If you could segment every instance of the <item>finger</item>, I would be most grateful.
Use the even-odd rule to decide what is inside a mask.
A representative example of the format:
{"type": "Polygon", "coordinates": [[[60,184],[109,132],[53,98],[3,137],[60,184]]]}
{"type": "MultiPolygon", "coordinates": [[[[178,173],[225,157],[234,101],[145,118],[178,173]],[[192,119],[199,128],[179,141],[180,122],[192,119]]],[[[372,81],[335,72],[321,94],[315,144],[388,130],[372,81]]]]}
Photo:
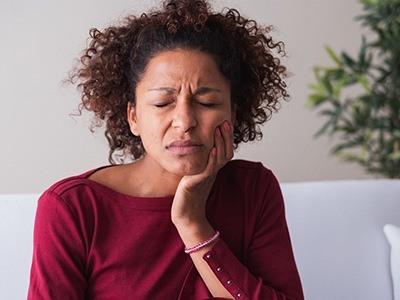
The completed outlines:
{"type": "Polygon", "coordinates": [[[227,162],[233,158],[233,126],[227,121],[225,121],[222,125],[221,127],[223,128],[222,133],[223,138],[224,142],[225,158],[227,162]]]}
{"type": "Polygon", "coordinates": [[[202,174],[204,174],[207,176],[215,173],[215,169],[217,168],[217,150],[215,146],[213,146],[209,154],[207,163],[205,168],[202,174]]]}
{"type": "Polygon", "coordinates": [[[222,135],[222,130],[221,126],[218,126],[215,130],[215,140],[214,145],[216,149],[216,154],[217,166],[220,167],[226,162],[225,153],[225,145],[224,139],[222,135]]]}

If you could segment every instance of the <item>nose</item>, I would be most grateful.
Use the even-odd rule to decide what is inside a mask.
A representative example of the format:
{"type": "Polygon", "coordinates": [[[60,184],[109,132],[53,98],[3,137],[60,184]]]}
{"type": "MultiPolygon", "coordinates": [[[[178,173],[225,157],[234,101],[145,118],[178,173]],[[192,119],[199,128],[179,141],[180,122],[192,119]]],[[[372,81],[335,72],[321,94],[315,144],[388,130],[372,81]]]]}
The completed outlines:
{"type": "Polygon", "coordinates": [[[186,133],[197,125],[197,122],[193,105],[189,101],[185,101],[183,102],[177,103],[174,109],[174,113],[172,123],[172,127],[186,133]]]}

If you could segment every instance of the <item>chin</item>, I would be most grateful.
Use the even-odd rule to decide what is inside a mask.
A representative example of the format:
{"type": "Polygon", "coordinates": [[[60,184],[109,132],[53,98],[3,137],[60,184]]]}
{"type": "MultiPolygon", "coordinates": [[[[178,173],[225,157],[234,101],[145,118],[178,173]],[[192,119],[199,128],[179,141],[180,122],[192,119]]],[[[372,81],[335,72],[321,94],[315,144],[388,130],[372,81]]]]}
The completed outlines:
{"type": "Polygon", "coordinates": [[[199,173],[203,172],[206,166],[206,163],[196,163],[190,162],[186,163],[182,162],[181,163],[177,162],[179,163],[174,164],[173,169],[171,173],[173,173],[179,176],[183,177],[183,176],[199,174],[199,173]]]}

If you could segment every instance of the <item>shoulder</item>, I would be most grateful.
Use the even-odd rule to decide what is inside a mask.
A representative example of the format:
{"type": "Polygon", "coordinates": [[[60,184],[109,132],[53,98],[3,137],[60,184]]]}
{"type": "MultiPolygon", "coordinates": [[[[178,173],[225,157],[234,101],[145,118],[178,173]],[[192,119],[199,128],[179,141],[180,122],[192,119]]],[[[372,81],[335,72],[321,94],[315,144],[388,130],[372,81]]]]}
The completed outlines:
{"type": "Polygon", "coordinates": [[[221,177],[229,177],[232,181],[232,179],[236,179],[240,181],[249,180],[253,181],[256,179],[261,180],[265,180],[276,179],[272,171],[264,166],[261,162],[256,162],[244,160],[233,160],[228,163],[220,170],[219,175],[221,177]]]}
{"type": "Polygon", "coordinates": [[[279,183],[277,179],[271,170],[265,167],[262,163],[242,160],[232,160],[219,171],[217,178],[217,186],[231,192],[241,193],[254,198],[263,198],[267,195],[278,193],[281,193],[279,183]]]}
{"type": "Polygon", "coordinates": [[[58,181],[51,185],[46,191],[47,192],[53,193],[58,195],[61,196],[66,193],[72,189],[79,187],[85,186],[87,187],[91,185],[89,180],[88,177],[95,172],[104,168],[105,167],[100,167],[102,168],[98,168],[91,170],[90,170],[78,175],[68,177],[58,181]]]}
{"type": "MultiPolygon", "coordinates": [[[[264,218],[274,220],[283,212],[283,199],[280,187],[278,181],[271,170],[265,167],[259,162],[255,162],[240,160],[233,160],[223,167],[219,173],[213,191],[214,198],[212,203],[213,207],[213,211],[232,216],[228,219],[236,220],[244,220],[242,225],[248,228],[255,228],[258,221],[264,218]]],[[[219,216],[212,220],[217,224],[219,216]]],[[[225,222],[224,218],[221,222],[225,222]]]]}
{"type": "Polygon", "coordinates": [[[102,203],[111,198],[108,194],[106,190],[89,179],[88,176],[100,168],[88,171],[79,175],[68,177],[58,181],[45,190],[39,198],[37,210],[37,219],[39,219],[43,222],[60,222],[62,218],[64,223],[68,220],[72,220],[81,226],[85,223],[93,223],[97,211],[103,207],[102,203]]]}
{"type": "Polygon", "coordinates": [[[59,205],[69,207],[69,208],[74,207],[81,206],[82,202],[92,202],[89,200],[103,197],[106,193],[100,185],[96,185],[96,183],[87,178],[92,174],[98,170],[105,168],[103,167],[90,170],[78,175],[65,178],[56,182],[43,192],[39,200],[39,205],[59,205]]]}

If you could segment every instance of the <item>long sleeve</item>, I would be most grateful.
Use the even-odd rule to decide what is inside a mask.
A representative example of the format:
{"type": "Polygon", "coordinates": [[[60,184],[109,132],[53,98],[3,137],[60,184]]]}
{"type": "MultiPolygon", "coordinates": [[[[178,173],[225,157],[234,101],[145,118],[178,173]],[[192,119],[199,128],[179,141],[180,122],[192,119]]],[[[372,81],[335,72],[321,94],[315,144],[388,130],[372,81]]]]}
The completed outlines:
{"type": "MultiPolygon", "coordinates": [[[[283,199],[279,185],[274,175],[268,169],[264,171],[253,182],[250,189],[254,191],[250,196],[259,198],[254,204],[246,203],[247,209],[243,209],[243,214],[248,214],[244,218],[243,242],[244,246],[239,247],[235,243],[235,232],[230,236],[232,230],[236,231],[236,237],[241,235],[240,225],[234,225],[241,222],[232,223],[226,231],[227,242],[224,241],[224,237],[207,253],[203,257],[217,277],[230,293],[237,299],[250,299],[281,300],[285,299],[298,300],[304,299],[300,280],[294,258],[285,217],[283,199]]],[[[223,232],[226,221],[215,221],[221,227],[223,232]]],[[[240,221],[240,214],[231,214],[231,218],[236,217],[240,221]]],[[[234,197],[232,197],[230,206],[234,206],[234,197]]]]}
{"type": "Polygon", "coordinates": [[[34,235],[34,246],[29,289],[28,295],[28,299],[72,299],[84,299],[87,282],[83,275],[85,264],[85,246],[81,234],[74,217],[69,209],[59,196],[50,191],[46,191],[39,200],[38,205],[35,222],[34,235]]]}

